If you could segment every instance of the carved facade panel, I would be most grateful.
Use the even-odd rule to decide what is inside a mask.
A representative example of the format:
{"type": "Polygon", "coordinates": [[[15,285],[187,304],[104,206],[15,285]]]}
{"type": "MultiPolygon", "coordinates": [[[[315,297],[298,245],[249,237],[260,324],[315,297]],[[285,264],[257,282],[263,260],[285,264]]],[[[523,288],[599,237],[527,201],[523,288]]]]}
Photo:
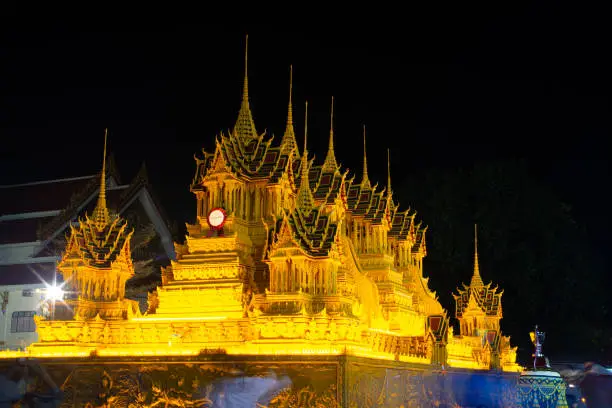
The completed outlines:
{"type": "Polygon", "coordinates": [[[195,265],[188,267],[184,265],[177,266],[176,263],[173,269],[174,279],[178,281],[198,280],[219,279],[229,279],[231,278],[236,279],[243,275],[245,268],[243,267],[239,267],[237,262],[232,264],[218,265],[195,265]]]}
{"type": "Polygon", "coordinates": [[[354,360],[347,363],[347,381],[346,388],[348,407],[438,407],[491,406],[507,408],[521,406],[518,399],[517,374],[501,374],[487,371],[477,372],[434,370],[426,365],[376,364],[354,360]]]}
{"type": "Polygon", "coordinates": [[[417,407],[426,406],[422,403],[427,401],[423,380],[422,371],[414,370],[396,370],[392,368],[353,363],[348,363],[347,372],[347,392],[350,403],[348,406],[352,408],[363,407],[417,407]]]}
{"type": "MultiPolygon", "coordinates": [[[[40,343],[33,346],[32,350],[49,351],[48,344],[52,343],[57,349],[49,350],[60,356],[62,351],[76,350],[84,345],[87,349],[87,355],[91,351],[96,350],[100,353],[107,353],[112,349],[125,344],[148,345],[144,349],[153,350],[180,344],[187,345],[191,343],[203,345],[212,342],[216,344],[220,342],[243,342],[251,338],[251,329],[247,321],[178,321],[166,324],[153,321],[135,322],[128,324],[121,324],[114,322],[84,322],[80,321],[58,322],[41,321],[37,320],[40,343]]],[[[132,350],[132,353],[143,352],[142,348],[132,350]]]]}
{"type": "MultiPolygon", "coordinates": [[[[60,407],[110,408],[115,407],[142,408],[163,407],[312,407],[339,407],[337,385],[337,362],[268,362],[264,363],[250,362],[194,362],[125,364],[118,362],[107,364],[76,363],[68,364],[48,364],[47,369],[64,391],[64,398],[60,407]]],[[[39,391],[44,392],[44,388],[38,383],[39,391]]]]}
{"type": "MultiPolygon", "coordinates": [[[[65,394],[61,408],[76,407],[103,408],[117,407],[140,408],[163,407],[330,407],[435,407],[493,406],[507,408],[520,406],[517,374],[501,374],[497,372],[479,372],[432,370],[430,365],[395,362],[382,363],[376,360],[352,357],[279,358],[271,356],[226,356],[193,357],[187,360],[174,360],[156,361],[152,359],[131,360],[71,359],[44,363],[47,370],[65,394]]],[[[33,376],[30,380],[34,390],[45,394],[45,387],[33,376]]]]}

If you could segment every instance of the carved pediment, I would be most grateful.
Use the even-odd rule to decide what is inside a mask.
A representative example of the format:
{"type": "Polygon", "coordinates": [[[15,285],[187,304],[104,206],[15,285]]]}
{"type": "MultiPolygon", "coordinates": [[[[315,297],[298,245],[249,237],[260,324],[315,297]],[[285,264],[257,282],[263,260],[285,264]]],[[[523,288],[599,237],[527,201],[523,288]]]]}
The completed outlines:
{"type": "Polygon", "coordinates": [[[287,216],[284,216],[280,224],[280,228],[273,238],[274,240],[271,246],[270,251],[270,255],[273,255],[274,252],[282,248],[299,248],[299,246],[295,239],[294,240],[292,229],[288,220],[287,216]]]}

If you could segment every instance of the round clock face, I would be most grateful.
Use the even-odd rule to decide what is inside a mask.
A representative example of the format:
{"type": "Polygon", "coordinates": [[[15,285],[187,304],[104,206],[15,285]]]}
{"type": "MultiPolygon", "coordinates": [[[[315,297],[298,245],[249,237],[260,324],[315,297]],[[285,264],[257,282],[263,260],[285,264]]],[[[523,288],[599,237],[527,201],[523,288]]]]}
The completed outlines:
{"type": "Polygon", "coordinates": [[[208,215],[208,222],[211,227],[212,228],[216,229],[221,228],[225,220],[226,216],[225,212],[223,209],[219,208],[214,208],[216,209],[211,210],[208,215]]]}

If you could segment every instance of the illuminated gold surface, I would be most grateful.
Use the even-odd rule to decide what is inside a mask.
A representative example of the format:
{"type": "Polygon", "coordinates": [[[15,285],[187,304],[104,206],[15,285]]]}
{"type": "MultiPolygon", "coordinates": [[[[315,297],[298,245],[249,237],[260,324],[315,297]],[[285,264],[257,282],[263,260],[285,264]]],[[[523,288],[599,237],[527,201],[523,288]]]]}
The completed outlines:
{"type": "MultiPolygon", "coordinates": [[[[448,318],[423,274],[426,228],[415,222],[415,213],[401,212],[391,196],[390,173],[386,190],[379,191],[368,179],[364,129],[363,177],[359,184],[340,171],[335,158],[332,126],[330,130],[329,149],[322,171],[331,173],[341,181],[323,197],[314,194],[321,186],[323,177],[311,180],[308,175],[318,167],[308,156],[305,133],[301,159],[295,140],[290,96],[286,134],[279,149],[288,159],[260,177],[264,164],[256,152],[270,149],[271,141],[256,133],[248,98],[248,78],[245,71],[243,98],[236,125],[230,133],[217,138],[214,153],[204,152],[204,159],[196,158],[197,172],[191,188],[197,199],[197,222],[187,226],[188,234],[184,244],[175,244],[177,259],[162,271],[162,285],[149,295],[149,310],[142,316],[135,302],[125,298],[125,281],[133,275],[129,241],[132,233],[120,218],[109,214],[105,201],[104,163],[99,201],[93,217],[81,221],[79,227],[72,228],[67,249],[58,268],[78,296],[68,304],[74,308],[74,317],[46,320],[36,317],[39,341],[23,352],[0,352],[1,357],[31,356],[44,357],[122,356],[195,356],[211,350],[230,355],[347,355],[404,362],[484,369],[492,367],[492,350],[477,346],[481,338],[447,333],[448,318]],[[364,215],[359,208],[349,206],[349,187],[359,185],[360,193],[377,200],[376,216],[364,215]],[[228,215],[222,231],[210,231],[206,219],[209,210],[222,206],[228,215]],[[404,219],[400,232],[392,233],[394,219],[404,219]],[[330,242],[329,250],[318,253],[324,242],[330,242]],[[433,328],[431,317],[439,319],[433,328]],[[89,260],[94,253],[98,260],[89,260]]],[[[516,353],[502,337],[496,364],[504,369],[515,369],[516,353]]],[[[465,316],[480,322],[480,308],[470,308],[465,316]]],[[[501,312],[493,323],[498,329],[501,312]]]]}
{"type": "Polygon", "coordinates": [[[451,330],[449,334],[447,348],[449,365],[453,367],[464,368],[485,369],[491,367],[507,371],[520,372],[523,368],[516,363],[516,347],[511,347],[510,337],[501,335],[500,321],[503,316],[501,302],[503,291],[499,292],[489,284],[484,284],[480,272],[478,255],[477,230],[475,225],[474,270],[470,285],[458,290],[459,294],[454,296],[457,305],[456,316],[460,324],[460,335],[455,337],[451,330]],[[486,337],[490,334],[490,338],[486,337]]]}
{"type": "MultiPolygon", "coordinates": [[[[458,407],[483,405],[501,407],[518,407],[516,384],[518,380],[517,373],[476,373],[464,370],[447,370],[425,365],[349,356],[310,355],[306,356],[236,356],[204,353],[196,356],[139,357],[49,358],[42,362],[53,379],[65,393],[61,407],[125,407],[140,408],[163,407],[326,407],[428,407],[445,406],[458,407]],[[478,405],[466,403],[465,394],[476,390],[472,381],[474,375],[478,376],[478,393],[489,392],[478,405]]],[[[45,384],[30,384],[34,392],[45,393],[45,384]]],[[[0,361],[0,373],[7,363],[0,361]]]]}
{"type": "MultiPolygon", "coordinates": [[[[57,267],[62,274],[70,292],[77,294],[77,298],[67,301],[74,313],[74,320],[104,319],[108,320],[123,319],[139,312],[136,302],[125,298],[125,282],[135,274],[130,249],[130,242],[133,232],[121,217],[111,214],[106,205],[106,131],[105,131],[104,154],[101,174],[99,198],[91,218],[86,215],[84,219],[79,220],[79,226],[71,226],[71,233],[68,239],[65,252],[57,267]]],[[[38,319],[39,332],[44,333],[50,329],[50,323],[38,319]]]]}

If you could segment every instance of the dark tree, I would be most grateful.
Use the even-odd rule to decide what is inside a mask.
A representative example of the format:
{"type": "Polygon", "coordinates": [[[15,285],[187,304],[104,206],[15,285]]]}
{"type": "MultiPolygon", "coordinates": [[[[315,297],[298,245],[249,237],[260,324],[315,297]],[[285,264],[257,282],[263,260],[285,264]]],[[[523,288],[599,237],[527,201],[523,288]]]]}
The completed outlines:
{"type": "Polygon", "coordinates": [[[450,293],[462,282],[469,283],[473,268],[473,224],[478,223],[480,268],[485,283],[491,281],[504,289],[502,327],[506,334],[512,335],[513,344],[519,345],[519,359],[526,361],[532,349],[528,334],[536,323],[549,333],[545,351],[553,358],[603,358],[610,345],[608,280],[603,271],[603,265],[591,250],[585,227],[573,220],[571,208],[559,200],[554,193],[532,177],[526,162],[517,160],[477,164],[470,168],[439,169],[422,174],[412,174],[400,188],[397,196],[409,198],[409,204],[419,211],[419,218],[429,225],[425,273],[431,277],[431,287],[437,291],[444,306],[454,316],[454,302],[450,293]]]}

